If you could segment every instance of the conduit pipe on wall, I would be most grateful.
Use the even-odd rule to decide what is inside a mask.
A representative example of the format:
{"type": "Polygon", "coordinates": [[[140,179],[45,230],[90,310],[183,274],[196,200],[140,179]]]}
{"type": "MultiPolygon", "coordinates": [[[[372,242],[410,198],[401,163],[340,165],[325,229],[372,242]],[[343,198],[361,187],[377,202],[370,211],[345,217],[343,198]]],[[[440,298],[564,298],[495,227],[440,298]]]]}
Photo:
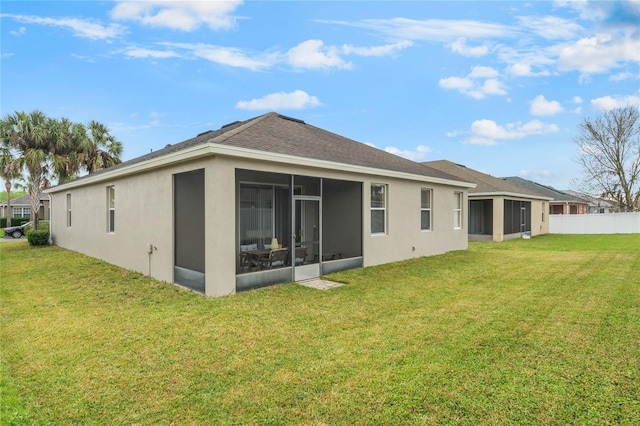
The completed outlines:
{"type": "Polygon", "coordinates": [[[157,251],[157,247],[155,246],[151,243],[147,243],[148,263],[148,276],[151,277],[151,261],[152,255],[154,251],[157,251]]]}

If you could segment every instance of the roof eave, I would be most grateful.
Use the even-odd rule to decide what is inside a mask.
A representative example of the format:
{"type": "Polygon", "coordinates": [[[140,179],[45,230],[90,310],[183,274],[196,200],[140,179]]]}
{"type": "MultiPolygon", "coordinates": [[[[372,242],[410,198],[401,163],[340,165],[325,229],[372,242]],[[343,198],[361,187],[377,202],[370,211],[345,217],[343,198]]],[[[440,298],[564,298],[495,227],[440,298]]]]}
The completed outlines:
{"type": "Polygon", "coordinates": [[[100,183],[182,162],[196,159],[212,155],[218,155],[244,158],[323,169],[351,172],[403,179],[468,188],[475,188],[476,184],[462,181],[458,181],[423,175],[329,161],[289,155],[214,143],[217,137],[207,142],[160,157],[155,158],[111,171],[107,170],[95,176],[89,176],[81,180],[67,182],[45,191],[47,193],[55,193],[91,184],[100,183]]]}
{"type": "Polygon", "coordinates": [[[553,200],[553,198],[549,197],[535,195],[529,194],[516,193],[504,191],[493,191],[489,192],[470,192],[469,195],[470,198],[492,196],[505,196],[512,197],[533,199],[549,201],[553,200]]]}

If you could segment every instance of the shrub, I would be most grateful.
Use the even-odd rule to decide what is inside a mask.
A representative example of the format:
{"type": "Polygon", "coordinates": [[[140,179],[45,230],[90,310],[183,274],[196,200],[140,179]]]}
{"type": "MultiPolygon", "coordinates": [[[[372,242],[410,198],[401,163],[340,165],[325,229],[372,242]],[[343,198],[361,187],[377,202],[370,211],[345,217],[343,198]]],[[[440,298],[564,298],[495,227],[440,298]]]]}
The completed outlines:
{"type": "MultiPolygon", "coordinates": [[[[31,219],[27,218],[21,218],[15,217],[11,219],[11,226],[18,226],[23,224],[29,221],[31,219]]],[[[0,228],[6,228],[7,226],[7,218],[0,218],[0,228]]]]}
{"type": "Polygon", "coordinates": [[[49,230],[34,230],[26,232],[27,239],[30,245],[35,246],[47,245],[49,238],[49,230]]]}

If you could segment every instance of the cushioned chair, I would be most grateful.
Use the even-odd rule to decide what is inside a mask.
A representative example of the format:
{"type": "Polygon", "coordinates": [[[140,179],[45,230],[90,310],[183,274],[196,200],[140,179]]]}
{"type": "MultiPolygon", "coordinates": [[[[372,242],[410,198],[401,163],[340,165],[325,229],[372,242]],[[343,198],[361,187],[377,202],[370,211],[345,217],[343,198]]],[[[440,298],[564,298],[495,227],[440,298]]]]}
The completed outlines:
{"type": "Polygon", "coordinates": [[[304,264],[306,260],[307,254],[307,248],[305,247],[296,247],[295,252],[295,264],[296,266],[304,264]]]}
{"type": "Polygon", "coordinates": [[[277,249],[275,250],[271,250],[268,260],[265,261],[262,266],[263,268],[270,269],[277,267],[284,266],[287,260],[288,256],[288,249],[277,249]]]}

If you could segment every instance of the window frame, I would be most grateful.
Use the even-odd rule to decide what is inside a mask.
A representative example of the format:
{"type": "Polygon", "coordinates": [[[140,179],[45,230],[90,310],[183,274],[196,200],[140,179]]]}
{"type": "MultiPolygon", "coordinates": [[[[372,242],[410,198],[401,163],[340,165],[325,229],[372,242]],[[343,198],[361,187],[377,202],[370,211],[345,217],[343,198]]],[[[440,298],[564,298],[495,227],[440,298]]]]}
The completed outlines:
{"type": "Polygon", "coordinates": [[[453,219],[453,228],[456,230],[463,229],[463,211],[464,197],[464,193],[459,191],[454,191],[453,219]]]}
{"type": "Polygon", "coordinates": [[[388,224],[387,210],[388,210],[388,184],[371,183],[370,188],[370,217],[371,221],[370,226],[370,235],[387,235],[388,228],[387,224],[388,224]],[[374,231],[373,227],[374,225],[374,219],[373,221],[374,212],[382,212],[383,217],[382,224],[383,228],[382,231],[374,231]],[[382,199],[383,203],[383,207],[375,206],[374,208],[374,199],[373,194],[374,188],[380,188],[383,190],[379,193],[383,195],[382,199]]]}
{"type": "Polygon", "coordinates": [[[69,229],[72,225],[72,215],[71,200],[72,198],[71,193],[67,193],[66,196],[67,217],[67,226],[69,229]]]}
{"type": "Polygon", "coordinates": [[[111,185],[106,187],[107,193],[106,191],[107,201],[107,233],[111,234],[115,234],[115,186],[111,185]]]}
{"type": "Polygon", "coordinates": [[[421,188],[420,197],[420,225],[421,231],[426,231],[424,232],[432,231],[433,225],[433,189],[429,188],[421,188]],[[427,228],[423,227],[423,222],[422,218],[424,212],[428,212],[428,221],[427,228]],[[426,208],[423,202],[423,195],[425,192],[428,193],[428,205],[426,208]]]}
{"type": "Polygon", "coordinates": [[[14,218],[30,218],[31,216],[31,208],[29,207],[13,207],[12,205],[11,211],[12,209],[12,213],[11,217],[14,218]]]}

